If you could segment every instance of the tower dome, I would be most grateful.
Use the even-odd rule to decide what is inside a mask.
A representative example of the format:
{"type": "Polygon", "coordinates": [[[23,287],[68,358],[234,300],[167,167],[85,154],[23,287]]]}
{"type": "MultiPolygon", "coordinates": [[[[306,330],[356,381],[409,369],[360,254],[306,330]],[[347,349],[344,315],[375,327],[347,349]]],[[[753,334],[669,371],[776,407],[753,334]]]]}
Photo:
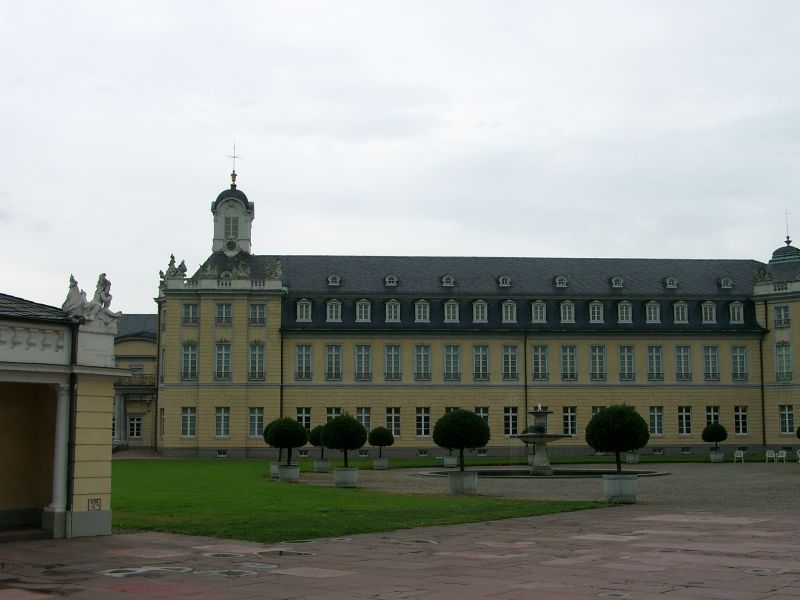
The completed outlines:
{"type": "Polygon", "coordinates": [[[800,249],[791,245],[792,241],[787,234],[784,246],[778,248],[772,253],[772,257],[769,262],[771,264],[800,261],[800,249]]]}

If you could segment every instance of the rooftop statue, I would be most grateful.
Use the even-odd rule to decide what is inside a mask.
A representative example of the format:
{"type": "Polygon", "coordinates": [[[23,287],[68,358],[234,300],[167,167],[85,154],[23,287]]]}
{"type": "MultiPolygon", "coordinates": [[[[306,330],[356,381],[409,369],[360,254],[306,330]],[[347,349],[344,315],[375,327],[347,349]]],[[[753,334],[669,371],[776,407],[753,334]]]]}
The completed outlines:
{"type": "Polygon", "coordinates": [[[91,301],[87,301],[86,292],[79,288],[77,280],[71,274],[67,297],[62,305],[62,310],[73,316],[80,316],[87,322],[97,320],[108,326],[114,326],[123,313],[111,311],[110,307],[112,296],[110,292],[111,284],[105,273],[101,273],[98,278],[95,293],[91,301]]]}

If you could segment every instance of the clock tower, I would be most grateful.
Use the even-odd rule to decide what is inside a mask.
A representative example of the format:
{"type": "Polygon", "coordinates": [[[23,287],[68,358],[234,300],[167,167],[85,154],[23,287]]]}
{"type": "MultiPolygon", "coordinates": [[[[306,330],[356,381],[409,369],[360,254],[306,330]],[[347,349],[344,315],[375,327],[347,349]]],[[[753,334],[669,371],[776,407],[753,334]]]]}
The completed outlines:
{"type": "Polygon", "coordinates": [[[211,206],[211,211],[214,217],[214,235],[212,247],[212,252],[221,252],[230,257],[234,256],[241,252],[251,253],[251,236],[252,222],[254,218],[254,204],[248,200],[245,194],[237,188],[236,181],[237,175],[235,169],[231,174],[231,184],[230,189],[221,192],[211,206]]]}

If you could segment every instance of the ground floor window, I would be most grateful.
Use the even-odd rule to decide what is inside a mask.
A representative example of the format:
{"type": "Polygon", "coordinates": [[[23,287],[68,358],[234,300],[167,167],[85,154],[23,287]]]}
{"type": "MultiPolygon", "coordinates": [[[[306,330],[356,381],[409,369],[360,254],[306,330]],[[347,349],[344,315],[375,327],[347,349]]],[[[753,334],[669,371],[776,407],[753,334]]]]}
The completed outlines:
{"type": "Polygon", "coordinates": [[[356,418],[361,425],[369,432],[371,428],[371,411],[370,407],[356,407],[356,418]]]}
{"type": "Polygon", "coordinates": [[[128,434],[129,438],[141,438],[142,434],[142,422],[143,420],[141,415],[129,415],[128,418],[128,434]]]}
{"type": "Polygon", "coordinates": [[[706,406],[706,425],[720,422],[720,406],[706,406]]]}
{"type": "Polygon", "coordinates": [[[430,407],[416,407],[416,436],[425,437],[430,435],[430,407]]]}
{"type": "Polygon", "coordinates": [[[662,406],[650,406],[649,411],[649,433],[652,435],[663,435],[663,419],[664,415],[662,406]]]}
{"type": "Polygon", "coordinates": [[[734,430],[736,434],[744,435],[748,433],[748,423],[747,406],[736,406],[734,412],[734,430]]]}
{"type": "Polygon", "coordinates": [[[400,407],[388,407],[386,410],[386,428],[396,437],[400,436],[400,407]]]}
{"type": "Polygon", "coordinates": [[[678,406],[678,435],[691,435],[692,431],[691,420],[691,406],[678,406]]]}
{"type": "Polygon", "coordinates": [[[264,425],[264,411],[263,407],[251,407],[249,410],[249,437],[259,437],[263,435],[264,425]]]}
{"type": "Polygon", "coordinates": [[[298,407],[296,410],[296,418],[297,422],[301,424],[307,431],[311,430],[311,407],[298,407]]]}
{"type": "Polygon", "coordinates": [[[230,433],[230,407],[215,407],[215,437],[229,437],[230,433]]]}
{"type": "Polygon", "coordinates": [[[563,435],[576,436],[577,434],[577,410],[575,406],[568,406],[562,408],[563,435]]]}
{"type": "Polygon", "coordinates": [[[781,434],[790,434],[795,433],[794,426],[793,409],[793,405],[779,405],[779,429],[781,434]]]}
{"type": "Polygon", "coordinates": [[[504,407],[504,435],[508,436],[511,435],[516,435],[518,432],[518,407],[504,407]]]}
{"type": "Polygon", "coordinates": [[[196,407],[181,407],[181,437],[196,437],[196,407]]]}

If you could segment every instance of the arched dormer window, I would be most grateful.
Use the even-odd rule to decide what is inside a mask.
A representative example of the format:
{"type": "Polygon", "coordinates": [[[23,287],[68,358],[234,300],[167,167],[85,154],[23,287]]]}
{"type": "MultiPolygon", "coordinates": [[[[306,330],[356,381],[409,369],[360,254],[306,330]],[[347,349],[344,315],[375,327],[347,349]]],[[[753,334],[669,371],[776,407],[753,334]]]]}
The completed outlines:
{"type": "Polygon", "coordinates": [[[561,323],[575,323],[575,304],[571,301],[563,301],[560,305],[560,319],[561,323]]]}
{"type": "Polygon", "coordinates": [[[664,281],[664,286],[668,289],[674,289],[678,288],[678,280],[674,277],[667,277],[664,281]]]}
{"type": "Polygon", "coordinates": [[[511,277],[507,275],[502,275],[498,277],[498,286],[501,287],[510,287],[511,285],[511,277]]]}
{"type": "Polygon", "coordinates": [[[517,323],[517,303],[511,300],[503,301],[502,308],[502,323],[517,323]]]}
{"type": "Polygon", "coordinates": [[[729,319],[731,324],[740,324],[744,323],[744,308],[742,302],[734,301],[729,306],[729,319]]]}
{"type": "Polygon", "coordinates": [[[722,289],[732,289],[733,287],[733,280],[729,277],[722,277],[719,281],[719,287],[722,289]]]}
{"type": "Polygon", "coordinates": [[[453,287],[455,283],[455,279],[452,275],[448,274],[441,276],[441,285],[444,287],[453,287]]]}
{"type": "Polygon", "coordinates": [[[617,304],[618,318],[618,323],[632,323],[632,306],[630,302],[626,301],[622,301],[617,304]]]}
{"type": "Polygon", "coordinates": [[[310,300],[306,299],[298,300],[296,307],[296,318],[297,322],[312,322],[312,304],[310,300]]]}
{"type": "Polygon", "coordinates": [[[646,310],[646,322],[650,324],[655,324],[661,322],[660,315],[660,304],[655,301],[650,301],[645,304],[646,310]]]}
{"type": "Polygon", "coordinates": [[[384,283],[385,287],[396,287],[398,284],[398,277],[394,275],[386,275],[384,278],[384,283]]]}
{"type": "Polygon", "coordinates": [[[531,319],[532,323],[547,323],[547,318],[546,303],[540,300],[538,300],[531,303],[531,319]]]}
{"type": "Polygon", "coordinates": [[[484,323],[488,322],[488,307],[487,303],[483,300],[478,300],[473,302],[473,323],[484,323]]]}
{"type": "Polygon", "coordinates": [[[444,323],[459,323],[459,305],[457,301],[453,300],[449,300],[444,303],[444,323]]]}
{"type": "Polygon", "coordinates": [[[599,301],[592,301],[589,305],[589,319],[590,323],[604,323],[604,309],[603,304],[599,301]]]}
{"type": "Polygon", "coordinates": [[[401,321],[400,314],[400,303],[397,299],[392,299],[385,302],[385,322],[390,323],[397,323],[401,321]]]}
{"type": "Polygon", "coordinates": [[[673,304],[673,322],[677,324],[684,324],[688,323],[688,305],[684,302],[680,301],[673,304]]]}
{"type": "Polygon", "coordinates": [[[327,301],[326,306],[326,322],[341,322],[341,308],[342,304],[340,300],[336,299],[332,299],[327,301]]]}
{"type": "Polygon", "coordinates": [[[706,301],[701,305],[702,311],[702,322],[705,324],[712,324],[716,323],[716,304],[710,301],[706,301]]]}
{"type": "Polygon", "coordinates": [[[610,284],[612,288],[623,288],[624,286],[624,281],[622,277],[618,276],[613,276],[610,281],[610,284]]]}
{"type": "Polygon", "coordinates": [[[371,322],[371,302],[366,299],[361,299],[356,302],[356,322],[371,322]]]}
{"type": "Polygon", "coordinates": [[[554,283],[555,287],[560,288],[566,288],[568,285],[568,278],[564,275],[559,275],[554,278],[554,283]]]}
{"type": "Polygon", "coordinates": [[[340,286],[341,284],[341,277],[337,274],[330,274],[327,278],[327,285],[330,286],[340,286]]]}
{"type": "Polygon", "coordinates": [[[415,319],[414,319],[416,323],[430,323],[430,304],[427,300],[421,299],[414,303],[415,311],[414,309],[415,319]]]}

